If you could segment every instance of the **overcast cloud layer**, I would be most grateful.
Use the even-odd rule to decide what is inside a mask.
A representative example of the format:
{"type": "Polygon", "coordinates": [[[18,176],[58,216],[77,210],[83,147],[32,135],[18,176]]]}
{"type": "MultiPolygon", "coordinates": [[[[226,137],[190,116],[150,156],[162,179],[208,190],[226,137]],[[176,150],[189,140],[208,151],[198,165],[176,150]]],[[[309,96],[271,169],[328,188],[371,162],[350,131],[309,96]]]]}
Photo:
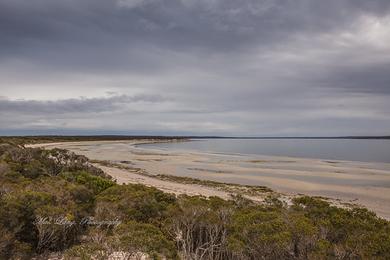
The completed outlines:
{"type": "Polygon", "coordinates": [[[282,136],[390,135],[390,0],[384,0],[166,0],[0,0],[0,134],[95,134],[132,134],[282,136]]]}

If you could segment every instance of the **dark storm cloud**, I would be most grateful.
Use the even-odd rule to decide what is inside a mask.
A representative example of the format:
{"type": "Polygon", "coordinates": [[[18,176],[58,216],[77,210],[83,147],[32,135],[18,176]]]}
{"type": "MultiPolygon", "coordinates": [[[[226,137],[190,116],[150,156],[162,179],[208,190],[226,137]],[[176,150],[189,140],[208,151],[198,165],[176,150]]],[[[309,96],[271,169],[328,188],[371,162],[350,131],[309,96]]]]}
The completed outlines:
{"type": "Polygon", "coordinates": [[[388,0],[367,1],[341,1],[337,0],[325,1],[310,1],[246,0],[242,1],[228,0],[107,0],[85,0],[81,1],[69,0],[62,1],[42,0],[31,1],[13,0],[0,0],[0,29],[2,36],[2,54],[17,54],[20,50],[24,54],[37,48],[58,48],[58,50],[74,49],[105,49],[109,51],[119,46],[123,48],[147,43],[152,45],[175,49],[203,48],[212,51],[262,44],[269,44],[285,39],[292,34],[308,31],[316,32],[334,30],[347,26],[360,14],[374,14],[380,16],[387,14],[390,7],[388,0]],[[25,49],[28,45],[31,49],[25,49]]]}
{"type": "Polygon", "coordinates": [[[111,112],[122,109],[127,105],[140,102],[155,103],[164,102],[165,99],[157,95],[141,95],[133,96],[122,95],[118,96],[114,96],[102,98],[87,98],[69,99],[50,101],[24,100],[11,100],[0,97],[0,109],[1,113],[41,114],[56,114],[54,115],[72,113],[88,113],[111,112]]]}
{"type": "MultiPolygon", "coordinates": [[[[352,66],[344,67],[337,65],[335,65],[331,73],[332,79],[331,84],[333,85],[327,87],[343,89],[348,92],[352,92],[373,93],[389,95],[390,93],[390,62],[382,64],[372,64],[365,66],[352,66]]],[[[322,78],[322,82],[326,82],[326,80],[322,78]]]]}
{"type": "Polygon", "coordinates": [[[90,128],[185,133],[265,134],[326,133],[351,134],[355,131],[371,133],[374,120],[385,132],[390,130],[385,111],[390,110],[388,99],[390,92],[390,47],[385,43],[390,41],[390,1],[386,0],[241,0],[33,0],[0,0],[0,95],[7,97],[0,100],[0,122],[10,128],[53,127],[75,129],[80,125],[90,128]],[[94,113],[108,113],[107,117],[96,117],[94,113]],[[106,92],[118,93],[107,98],[106,92]],[[328,130],[324,125],[333,125],[328,130]]]}

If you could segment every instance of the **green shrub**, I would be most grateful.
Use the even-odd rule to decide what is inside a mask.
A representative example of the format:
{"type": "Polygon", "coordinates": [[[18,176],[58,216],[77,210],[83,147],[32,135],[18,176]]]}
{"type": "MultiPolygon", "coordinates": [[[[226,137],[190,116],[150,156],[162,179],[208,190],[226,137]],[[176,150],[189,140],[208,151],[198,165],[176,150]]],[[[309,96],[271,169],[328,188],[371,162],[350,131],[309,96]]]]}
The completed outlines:
{"type": "Polygon", "coordinates": [[[104,191],[97,196],[96,209],[97,217],[104,219],[112,219],[118,217],[123,221],[134,220],[147,223],[158,222],[165,218],[167,207],[175,202],[175,196],[170,194],[165,193],[157,189],[148,187],[141,185],[127,184],[129,185],[116,185],[109,188],[104,191]]]}
{"type": "Polygon", "coordinates": [[[176,247],[173,241],[169,241],[160,230],[156,227],[150,224],[138,223],[134,221],[130,221],[120,225],[114,229],[114,233],[110,240],[111,247],[117,251],[123,251],[131,253],[143,252],[148,254],[155,259],[160,259],[161,257],[165,257],[169,259],[172,259],[177,257],[176,247]]]}
{"type": "Polygon", "coordinates": [[[116,184],[112,181],[101,177],[92,175],[87,172],[83,171],[79,171],[81,172],[68,172],[61,174],[62,177],[68,181],[74,182],[85,186],[89,189],[95,194],[98,194],[110,187],[116,184]]]}
{"type": "Polygon", "coordinates": [[[234,213],[230,227],[230,231],[229,240],[230,248],[236,256],[259,259],[281,259],[286,258],[291,250],[291,233],[281,214],[277,211],[259,206],[239,210],[234,213]]]}
{"type": "Polygon", "coordinates": [[[93,243],[82,243],[84,244],[76,245],[68,249],[64,252],[64,256],[65,260],[76,260],[74,259],[83,260],[89,260],[93,259],[100,260],[105,260],[107,259],[109,255],[107,251],[101,244],[93,243]]]}

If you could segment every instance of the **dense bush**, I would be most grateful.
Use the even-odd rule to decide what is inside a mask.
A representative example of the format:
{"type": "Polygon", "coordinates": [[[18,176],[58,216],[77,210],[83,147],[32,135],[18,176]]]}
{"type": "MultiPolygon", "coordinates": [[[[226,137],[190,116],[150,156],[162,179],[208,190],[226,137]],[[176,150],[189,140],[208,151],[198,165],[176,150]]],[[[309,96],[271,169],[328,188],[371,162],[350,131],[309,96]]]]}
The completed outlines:
{"type": "Polygon", "coordinates": [[[66,172],[61,174],[61,178],[62,177],[68,181],[77,183],[83,185],[89,189],[96,195],[100,193],[106,189],[116,184],[112,181],[108,179],[97,176],[92,175],[89,173],[85,171],[77,171],[75,172],[66,172]]]}
{"type": "Polygon", "coordinates": [[[174,242],[169,240],[162,232],[160,229],[153,225],[141,223],[133,221],[128,221],[112,229],[112,232],[106,232],[99,230],[94,230],[89,233],[88,240],[81,244],[72,247],[65,251],[65,256],[70,259],[78,258],[85,259],[89,259],[92,257],[99,259],[106,259],[111,255],[115,255],[123,257],[125,259],[138,256],[147,255],[152,258],[157,259],[165,258],[172,259],[178,258],[177,251],[174,242]],[[104,240],[95,239],[98,237],[97,233],[102,233],[104,240]]]}
{"type": "Polygon", "coordinates": [[[26,258],[30,254],[62,250],[79,241],[80,235],[84,233],[86,228],[79,225],[60,225],[54,222],[78,222],[93,213],[95,201],[94,195],[115,184],[110,180],[96,175],[105,176],[102,172],[88,163],[85,157],[81,157],[64,150],[47,151],[39,149],[28,149],[13,145],[4,144],[0,146],[0,230],[1,235],[0,246],[0,259],[23,254],[26,258]],[[81,172],[68,173],[73,170],[84,170],[81,172]],[[76,178],[80,175],[84,178],[76,178]]]}
{"type": "Polygon", "coordinates": [[[166,216],[166,211],[169,205],[172,205],[176,199],[174,195],[165,193],[154,188],[147,187],[142,185],[115,185],[98,195],[96,201],[96,217],[100,219],[110,219],[118,217],[124,221],[134,220],[139,222],[148,223],[155,223],[158,225],[166,216]]]}

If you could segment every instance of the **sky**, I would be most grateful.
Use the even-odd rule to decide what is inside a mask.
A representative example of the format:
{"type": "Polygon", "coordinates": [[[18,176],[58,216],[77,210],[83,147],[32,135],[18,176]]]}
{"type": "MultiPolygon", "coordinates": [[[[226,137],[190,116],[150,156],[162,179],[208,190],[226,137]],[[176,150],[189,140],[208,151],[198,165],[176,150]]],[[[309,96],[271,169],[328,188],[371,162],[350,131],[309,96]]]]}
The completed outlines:
{"type": "Polygon", "coordinates": [[[181,135],[268,136],[332,136],[355,135],[390,135],[390,0],[128,0],[0,0],[0,135],[51,134],[102,134],[181,135]]]}

